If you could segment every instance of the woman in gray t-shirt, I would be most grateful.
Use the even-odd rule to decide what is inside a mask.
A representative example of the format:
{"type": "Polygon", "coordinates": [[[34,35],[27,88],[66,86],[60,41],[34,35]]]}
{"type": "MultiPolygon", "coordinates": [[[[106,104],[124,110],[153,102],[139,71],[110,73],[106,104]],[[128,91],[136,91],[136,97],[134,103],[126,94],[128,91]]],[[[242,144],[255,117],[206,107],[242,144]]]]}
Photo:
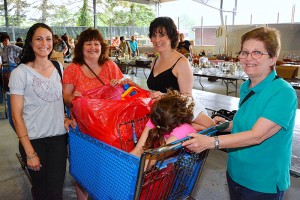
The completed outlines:
{"type": "Polygon", "coordinates": [[[9,83],[11,98],[12,117],[16,132],[19,139],[19,149],[23,159],[27,165],[30,176],[32,180],[32,190],[33,199],[62,199],[62,191],[66,169],[67,149],[67,136],[64,124],[64,107],[63,103],[61,77],[58,70],[62,71],[62,65],[56,62],[57,68],[54,65],[48,58],[52,51],[53,47],[53,33],[48,25],[41,23],[37,23],[30,28],[27,34],[23,51],[21,55],[21,63],[16,69],[12,71],[9,83]]]}

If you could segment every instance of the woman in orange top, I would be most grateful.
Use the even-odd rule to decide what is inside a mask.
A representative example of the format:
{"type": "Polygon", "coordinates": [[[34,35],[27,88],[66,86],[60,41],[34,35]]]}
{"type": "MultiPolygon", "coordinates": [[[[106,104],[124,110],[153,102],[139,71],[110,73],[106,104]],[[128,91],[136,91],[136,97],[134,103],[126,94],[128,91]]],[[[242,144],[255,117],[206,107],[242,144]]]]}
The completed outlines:
{"type": "MultiPolygon", "coordinates": [[[[105,84],[110,84],[114,85],[119,84],[129,83],[134,84],[130,79],[123,79],[123,75],[120,69],[114,62],[109,59],[108,54],[108,47],[103,38],[100,32],[96,29],[89,28],[80,34],[78,42],[75,47],[73,62],[64,70],[63,83],[63,89],[64,101],[67,106],[72,107],[72,102],[73,98],[80,96],[83,92],[88,90],[97,88],[105,84]]],[[[88,194],[77,184],[76,187],[77,199],[88,199],[88,194]]]]}
{"type": "Polygon", "coordinates": [[[64,101],[70,107],[72,101],[75,96],[81,96],[82,92],[93,89],[105,84],[109,84],[115,85],[121,83],[134,83],[129,79],[123,79],[123,75],[117,64],[110,60],[108,56],[108,47],[103,38],[102,34],[96,29],[89,28],[81,33],[79,37],[78,43],[76,44],[73,61],[64,71],[63,84],[64,101]]]}

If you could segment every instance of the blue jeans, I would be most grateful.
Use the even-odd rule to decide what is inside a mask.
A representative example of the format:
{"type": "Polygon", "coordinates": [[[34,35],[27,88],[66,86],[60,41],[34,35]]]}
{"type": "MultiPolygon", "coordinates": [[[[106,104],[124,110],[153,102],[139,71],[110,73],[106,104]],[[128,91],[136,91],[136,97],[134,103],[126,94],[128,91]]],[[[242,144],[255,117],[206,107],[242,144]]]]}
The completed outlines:
{"type": "Polygon", "coordinates": [[[136,51],[132,51],[131,56],[132,54],[132,58],[133,57],[137,56],[137,52],[136,51]]]}
{"type": "Polygon", "coordinates": [[[228,186],[229,187],[230,199],[233,200],[283,200],[284,191],[279,191],[277,188],[277,193],[263,193],[252,190],[240,185],[231,179],[227,171],[227,173],[226,174],[228,186]]]}

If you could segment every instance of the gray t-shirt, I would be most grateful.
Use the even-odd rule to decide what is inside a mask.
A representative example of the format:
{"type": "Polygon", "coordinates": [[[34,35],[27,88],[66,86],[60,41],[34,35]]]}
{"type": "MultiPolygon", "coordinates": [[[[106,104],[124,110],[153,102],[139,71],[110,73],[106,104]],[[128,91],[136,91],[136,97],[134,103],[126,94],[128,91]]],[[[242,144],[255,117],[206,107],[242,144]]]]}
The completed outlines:
{"type": "MultiPolygon", "coordinates": [[[[37,72],[32,68],[24,64],[20,64],[17,68],[12,71],[9,82],[10,94],[24,95],[24,105],[23,116],[30,140],[31,139],[43,138],[65,134],[64,121],[64,113],[61,78],[55,67],[52,74],[48,79],[37,72]]],[[[62,71],[62,65],[61,68],[62,71]]]]}

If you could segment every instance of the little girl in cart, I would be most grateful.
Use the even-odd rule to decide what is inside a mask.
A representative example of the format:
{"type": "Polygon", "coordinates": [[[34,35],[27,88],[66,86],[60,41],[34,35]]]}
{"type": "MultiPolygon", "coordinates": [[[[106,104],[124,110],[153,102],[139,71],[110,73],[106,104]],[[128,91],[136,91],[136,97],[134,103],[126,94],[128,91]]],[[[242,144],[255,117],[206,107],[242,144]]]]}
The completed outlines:
{"type": "Polygon", "coordinates": [[[186,137],[190,133],[197,132],[191,124],[193,120],[193,115],[194,103],[192,97],[183,95],[176,90],[170,90],[152,105],[150,115],[150,119],[147,123],[139,140],[135,148],[130,153],[140,157],[145,150],[165,145],[182,138],[186,137]]]}

